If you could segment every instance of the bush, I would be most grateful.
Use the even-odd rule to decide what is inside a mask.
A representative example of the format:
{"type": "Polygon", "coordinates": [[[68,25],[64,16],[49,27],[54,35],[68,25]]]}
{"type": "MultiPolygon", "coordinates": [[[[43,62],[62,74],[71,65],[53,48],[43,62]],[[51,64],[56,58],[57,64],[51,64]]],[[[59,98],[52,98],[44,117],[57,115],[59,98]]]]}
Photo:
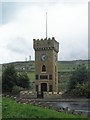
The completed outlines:
{"type": "Polygon", "coordinates": [[[11,92],[13,88],[13,87],[16,83],[17,75],[16,71],[13,65],[8,65],[4,71],[3,70],[2,77],[2,91],[5,92],[11,92]]]}
{"type": "Polygon", "coordinates": [[[15,94],[19,94],[20,92],[21,90],[22,92],[23,88],[18,86],[14,86],[12,90],[12,93],[15,94]]]}
{"type": "Polygon", "coordinates": [[[72,96],[74,94],[76,96],[81,97],[85,97],[90,98],[90,88],[89,90],[90,86],[90,83],[88,81],[87,83],[82,85],[78,83],[76,87],[74,87],[76,88],[71,91],[72,96]]]}
{"type": "Polygon", "coordinates": [[[17,73],[13,65],[11,64],[12,65],[8,65],[3,72],[2,77],[2,91],[5,92],[20,92],[18,91],[22,88],[29,88],[30,86],[29,78],[28,77],[26,73],[22,73],[18,74],[17,73]]]}
{"type": "Polygon", "coordinates": [[[29,78],[28,77],[27,73],[19,73],[18,76],[17,85],[24,88],[29,88],[30,86],[29,78]]]}
{"type": "Polygon", "coordinates": [[[72,75],[70,79],[69,86],[68,90],[71,91],[72,89],[76,89],[74,88],[78,85],[76,84],[81,84],[81,85],[85,84],[88,80],[88,71],[85,65],[80,65],[75,69],[76,70],[72,72],[72,75]]]}
{"type": "Polygon", "coordinates": [[[71,76],[68,89],[68,93],[72,95],[79,96],[80,98],[80,96],[84,97],[88,97],[88,96],[90,93],[89,87],[90,83],[88,81],[88,70],[85,65],[80,65],[75,69],[76,70],[72,72],[72,76],[71,76]]]}

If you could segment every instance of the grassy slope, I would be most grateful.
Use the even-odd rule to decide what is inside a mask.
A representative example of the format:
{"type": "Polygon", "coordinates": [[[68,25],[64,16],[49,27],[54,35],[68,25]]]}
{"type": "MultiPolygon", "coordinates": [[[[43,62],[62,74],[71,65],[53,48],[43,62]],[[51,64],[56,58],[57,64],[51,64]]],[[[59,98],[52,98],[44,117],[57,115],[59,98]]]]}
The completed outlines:
{"type": "Polygon", "coordinates": [[[2,117],[5,118],[83,118],[80,116],[76,116],[71,114],[67,114],[62,112],[58,112],[54,110],[46,109],[44,109],[44,108],[31,105],[23,104],[19,103],[15,103],[17,102],[8,98],[3,98],[3,104],[1,105],[3,105],[2,109],[3,107],[2,112],[2,117]]]}
{"type": "Polygon", "coordinates": [[[27,72],[27,74],[31,82],[33,82],[35,79],[35,73],[33,72],[27,72]]]}
{"type": "MultiPolygon", "coordinates": [[[[60,72],[64,72],[62,71],[68,72],[72,70],[73,70],[73,68],[77,66],[79,64],[84,64],[88,65],[89,62],[85,60],[79,61],[80,60],[76,61],[58,61],[58,71],[60,72]]],[[[3,64],[3,68],[9,64],[14,64],[14,66],[16,66],[18,68],[27,67],[32,69],[29,70],[34,71],[35,67],[35,61],[28,61],[24,62],[26,61],[22,62],[23,61],[19,62],[21,61],[17,62],[3,64]]]]}

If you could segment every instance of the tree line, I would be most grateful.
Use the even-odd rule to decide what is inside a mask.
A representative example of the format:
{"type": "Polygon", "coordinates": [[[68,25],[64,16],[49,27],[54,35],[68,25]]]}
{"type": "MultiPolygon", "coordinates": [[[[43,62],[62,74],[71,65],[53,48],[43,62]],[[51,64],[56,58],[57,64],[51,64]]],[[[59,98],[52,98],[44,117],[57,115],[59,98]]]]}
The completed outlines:
{"type": "Polygon", "coordinates": [[[86,64],[81,64],[83,65],[80,65],[73,71],[71,76],[70,79],[68,86],[68,91],[67,89],[68,94],[70,94],[77,97],[85,97],[90,98],[90,88],[89,90],[90,86],[90,74],[88,73],[90,73],[89,69],[84,65],[86,64]]]}
{"type": "Polygon", "coordinates": [[[21,90],[27,88],[25,89],[29,89],[30,85],[30,81],[28,77],[26,72],[24,72],[18,73],[15,69],[14,65],[10,64],[12,65],[8,65],[5,69],[2,74],[2,90],[3,94],[5,92],[19,92],[21,90]]]}

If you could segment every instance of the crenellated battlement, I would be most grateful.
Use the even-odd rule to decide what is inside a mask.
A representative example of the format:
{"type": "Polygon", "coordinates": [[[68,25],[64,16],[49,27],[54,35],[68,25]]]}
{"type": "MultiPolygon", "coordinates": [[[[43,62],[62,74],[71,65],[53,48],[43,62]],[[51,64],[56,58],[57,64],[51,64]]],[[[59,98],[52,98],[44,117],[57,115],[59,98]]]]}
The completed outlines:
{"type": "Polygon", "coordinates": [[[44,50],[49,49],[47,50],[52,49],[54,49],[57,53],[59,50],[59,44],[55,39],[53,36],[51,40],[51,38],[45,39],[47,38],[43,39],[33,39],[33,48],[36,50],[44,50]]]}

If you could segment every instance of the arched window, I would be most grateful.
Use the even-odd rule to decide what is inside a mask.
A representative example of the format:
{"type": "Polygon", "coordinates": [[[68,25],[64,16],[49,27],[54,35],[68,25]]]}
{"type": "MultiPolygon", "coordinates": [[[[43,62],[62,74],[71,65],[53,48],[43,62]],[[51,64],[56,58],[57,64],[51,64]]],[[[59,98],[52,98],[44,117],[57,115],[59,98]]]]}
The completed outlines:
{"type": "Polygon", "coordinates": [[[42,72],[46,72],[46,66],[44,64],[42,67],[42,72]]]}

